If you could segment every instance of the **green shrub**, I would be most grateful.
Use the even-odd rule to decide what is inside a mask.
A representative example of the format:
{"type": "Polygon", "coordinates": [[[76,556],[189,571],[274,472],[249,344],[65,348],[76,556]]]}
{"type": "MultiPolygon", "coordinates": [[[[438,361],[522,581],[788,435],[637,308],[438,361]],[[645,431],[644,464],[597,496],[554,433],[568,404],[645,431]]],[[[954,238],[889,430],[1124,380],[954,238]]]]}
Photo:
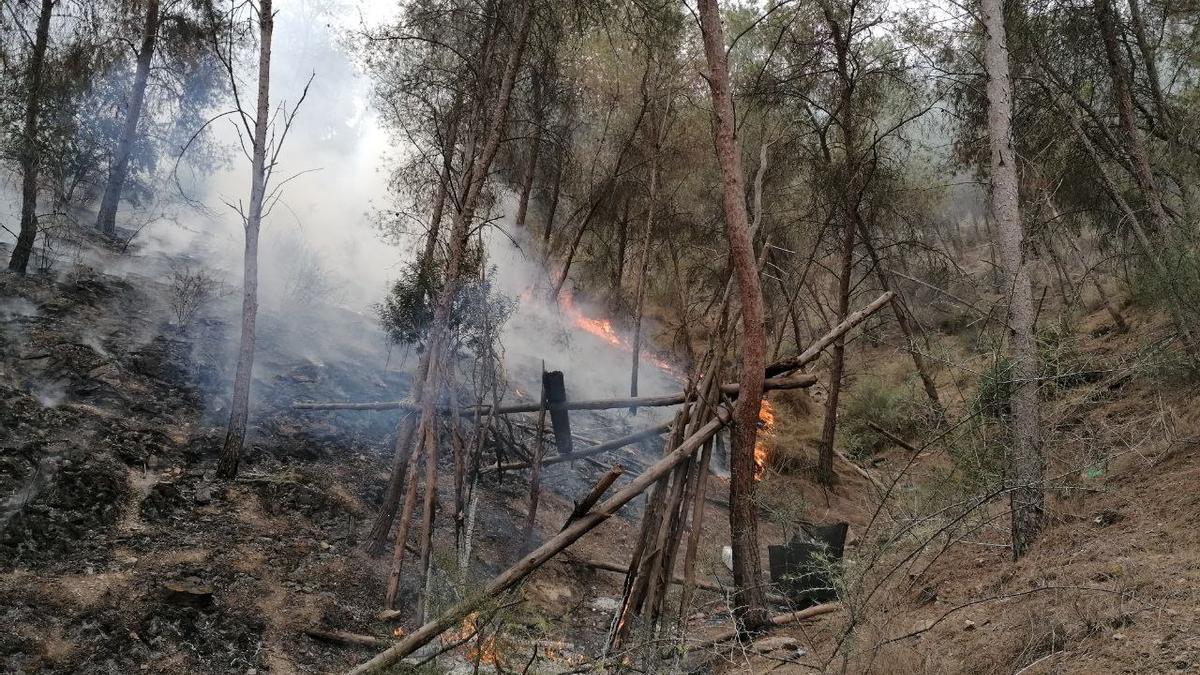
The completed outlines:
{"type": "Polygon", "coordinates": [[[910,380],[897,386],[889,385],[877,376],[867,376],[855,383],[847,393],[840,417],[846,446],[850,456],[865,457],[887,446],[889,442],[887,438],[870,428],[868,423],[872,422],[907,440],[931,423],[931,410],[915,381],[910,380]]]}
{"type": "MultiPolygon", "coordinates": [[[[475,354],[483,353],[498,337],[500,327],[510,316],[515,308],[514,301],[494,291],[488,276],[481,280],[480,270],[484,263],[482,251],[477,247],[471,247],[467,252],[450,313],[450,332],[456,347],[475,354]]],[[[444,270],[435,264],[423,267],[415,261],[404,268],[383,302],[375,307],[382,326],[391,341],[397,344],[411,344],[423,349],[433,320],[436,301],[445,285],[444,270]]]]}
{"type": "MultiPolygon", "coordinates": [[[[1070,334],[1063,324],[1053,324],[1042,329],[1038,335],[1039,377],[1039,396],[1043,399],[1054,399],[1064,391],[1100,380],[1105,370],[1089,358],[1079,353],[1070,339],[1070,334]]],[[[1010,404],[1013,378],[1012,365],[1007,355],[1001,355],[997,346],[993,351],[992,365],[980,375],[973,411],[986,418],[997,419],[1007,418],[1011,411],[1010,404]]]]}

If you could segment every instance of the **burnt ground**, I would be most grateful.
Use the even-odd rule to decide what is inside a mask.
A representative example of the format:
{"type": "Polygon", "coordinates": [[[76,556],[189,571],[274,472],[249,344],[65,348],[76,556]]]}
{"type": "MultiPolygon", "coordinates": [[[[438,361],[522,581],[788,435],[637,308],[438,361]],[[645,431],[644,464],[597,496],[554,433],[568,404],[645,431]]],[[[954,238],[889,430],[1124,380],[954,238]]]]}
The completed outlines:
{"type": "MultiPolygon", "coordinates": [[[[378,400],[402,397],[410,380],[402,368],[348,346],[344,353],[317,348],[365,317],[342,316],[338,332],[328,322],[284,330],[267,315],[261,321],[253,413],[241,476],[230,484],[214,479],[231,373],[231,323],[206,315],[184,330],[171,323],[163,283],[152,277],[115,276],[79,267],[59,278],[0,276],[0,668],[6,672],[337,672],[365,659],[373,650],[322,643],[303,635],[304,628],[319,626],[387,638],[396,625],[378,621],[388,562],[362,554],[357,545],[370,524],[385,485],[396,413],[296,413],[288,408],[292,400],[378,400]]],[[[619,575],[553,562],[522,587],[523,603],[503,615],[502,660],[521,670],[534,643],[543,645],[531,673],[558,669],[599,652],[612,613],[598,599],[619,597],[619,575]]],[[[515,559],[528,493],[523,475],[491,476],[483,481],[470,584],[484,581],[515,559]]],[[[630,448],[607,457],[548,468],[536,538],[556,533],[576,498],[615,460],[635,476],[654,449],[630,448]]],[[[636,531],[635,504],[570,550],[581,557],[624,563],[636,531]]],[[[719,546],[728,537],[724,511],[713,505],[701,568],[720,571],[719,546]]],[[[575,422],[580,433],[603,439],[629,431],[630,424],[583,415],[575,422]]],[[[436,537],[435,565],[452,568],[453,536],[444,522],[436,537]]],[[[449,602],[454,581],[440,577],[432,590],[435,603],[449,602]]],[[[717,602],[697,617],[703,623],[725,620],[717,602]]],[[[453,500],[447,470],[438,491],[442,508],[453,500]]],[[[400,607],[411,609],[419,590],[408,580],[400,607]]]]}

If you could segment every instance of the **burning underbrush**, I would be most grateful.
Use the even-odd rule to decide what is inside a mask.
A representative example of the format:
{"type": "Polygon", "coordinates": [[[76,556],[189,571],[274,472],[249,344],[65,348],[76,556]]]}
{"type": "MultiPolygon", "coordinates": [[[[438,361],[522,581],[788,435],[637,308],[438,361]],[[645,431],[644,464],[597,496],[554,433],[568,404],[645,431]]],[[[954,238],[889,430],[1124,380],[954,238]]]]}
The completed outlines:
{"type": "MultiPolygon", "coordinates": [[[[111,672],[245,672],[249,669],[337,671],[362,658],[353,649],[307,640],[299,651],[289,646],[310,625],[391,634],[375,617],[384,593],[387,561],[366,556],[358,549],[382,496],[399,414],[362,412],[316,415],[292,409],[295,400],[387,400],[406,395],[413,359],[386,350],[371,317],[333,309],[290,323],[266,310],[262,317],[252,419],[241,477],[230,483],[215,480],[214,470],[221,443],[236,326],[227,307],[215,305],[180,327],[168,301],[169,290],[159,278],[118,277],[78,267],[57,279],[0,277],[0,524],[0,630],[0,670],[74,672],[96,664],[111,672]]],[[[575,576],[565,574],[540,600],[479,625],[481,638],[465,642],[458,653],[462,663],[493,660],[517,671],[534,657],[540,672],[565,669],[604,636],[605,614],[563,615],[556,605],[565,596],[583,603],[575,576]]],[[[492,576],[519,553],[520,543],[511,533],[524,516],[527,481],[505,471],[483,475],[469,582],[492,576]]],[[[627,447],[604,459],[590,457],[545,468],[542,521],[565,521],[571,502],[616,460],[634,474],[654,458],[657,445],[627,447]]],[[[632,422],[584,411],[574,417],[579,448],[629,431],[632,422]]],[[[534,429],[519,423],[505,426],[487,452],[502,462],[527,459],[534,429]]],[[[438,573],[432,591],[451,601],[461,592],[456,573],[438,573]]],[[[425,590],[410,579],[399,596],[407,607],[425,590]]],[[[439,551],[453,550],[447,527],[434,538],[439,551]]],[[[437,488],[443,509],[452,502],[449,479],[437,488]]],[[[591,581],[593,589],[617,583],[608,577],[591,581]]],[[[453,571],[452,559],[438,565],[453,571]]]]}

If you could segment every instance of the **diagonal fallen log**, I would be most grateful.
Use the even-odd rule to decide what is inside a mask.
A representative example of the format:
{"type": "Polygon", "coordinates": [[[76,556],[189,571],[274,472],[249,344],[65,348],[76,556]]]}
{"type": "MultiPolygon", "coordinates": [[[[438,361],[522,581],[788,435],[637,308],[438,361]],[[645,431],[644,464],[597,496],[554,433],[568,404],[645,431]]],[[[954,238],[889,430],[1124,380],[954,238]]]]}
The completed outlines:
{"type": "MultiPolygon", "coordinates": [[[[683,404],[688,397],[685,392],[661,396],[569,401],[560,404],[548,406],[548,410],[604,410],[634,407],[662,407],[683,404]]],[[[298,410],[419,410],[419,405],[411,401],[384,401],[380,402],[348,403],[294,402],[292,408],[298,410]]],[[[766,390],[775,390],[801,388],[811,386],[808,375],[794,377],[770,377],[764,384],[766,390]]],[[[494,414],[538,413],[544,407],[539,403],[521,403],[496,407],[494,414]]],[[[492,405],[462,407],[454,411],[445,406],[435,409],[438,414],[456,413],[462,416],[486,415],[492,413],[492,405]]],[[[737,382],[721,385],[722,394],[736,397],[740,388],[737,382]]],[[[852,323],[845,326],[844,330],[848,330],[856,324],[852,323]]],[[[798,366],[786,370],[795,370],[798,366]]]]}
{"type": "Polygon", "coordinates": [[[590,511],[593,507],[618,478],[624,473],[624,469],[620,464],[616,464],[601,478],[583,499],[576,503],[571,513],[565,522],[562,529],[566,529],[570,524],[590,511]]]}
{"type": "Polygon", "coordinates": [[[382,672],[450,628],[456,626],[467,615],[490,598],[510,589],[547,561],[565,549],[588,532],[604,522],[623,506],[632,500],[690,456],[732,419],[728,407],[721,407],[716,412],[717,416],[707,423],[619,491],[597,506],[595,510],[583,516],[493,579],[478,593],[457,603],[440,616],[428,622],[370,660],[348,671],[352,675],[382,672]]]}
{"type": "Polygon", "coordinates": [[[304,633],[310,637],[326,642],[337,644],[378,648],[386,646],[390,641],[377,637],[324,628],[318,626],[304,629],[304,633]]]}
{"type": "Polygon", "coordinates": [[[832,344],[839,337],[850,330],[889,303],[895,295],[891,290],[884,293],[871,303],[852,313],[843,321],[814,343],[799,355],[778,361],[767,366],[766,375],[770,378],[794,371],[817,359],[823,350],[832,344]]]}
{"type": "Polygon", "coordinates": [[[867,420],[867,427],[883,436],[894,444],[914,454],[920,453],[921,449],[911,444],[885,428],[873,421],[867,420]]]}

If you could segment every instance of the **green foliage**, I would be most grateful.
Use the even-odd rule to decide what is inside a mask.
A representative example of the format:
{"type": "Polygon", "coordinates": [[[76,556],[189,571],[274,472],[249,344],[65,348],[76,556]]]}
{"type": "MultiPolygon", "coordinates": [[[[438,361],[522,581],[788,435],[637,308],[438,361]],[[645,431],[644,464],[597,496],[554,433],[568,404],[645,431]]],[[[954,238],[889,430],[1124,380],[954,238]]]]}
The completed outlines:
{"type": "Polygon", "coordinates": [[[877,376],[868,376],[858,380],[848,393],[840,416],[846,445],[851,457],[866,457],[889,444],[886,438],[869,427],[868,422],[873,422],[904,438],[910,438],[931,422],[931,411],[925,400],[924,395],[914,381],[909,381],[897,386],[890,385],[877,376]]]}
{"type": "MultiPolygon", "coordinates": [[[[1091,359],[1077,351],[1066,327],[1062,324],[1053,324],[1038,332],[1039,370],[1039,396],[1044,399],[1053,399],[1065,391],[1099,379],[1103,372],[1091,359]]],[[[1011,361],[1005,356],[994,350],[992,365],[981,374],[972,411],[987,419],[1006,419],[1011,411],[1010,405],[1013,378],[1011,361]]]]}
{"type": "MultiPolygon", "coordinates": [[[[495,343],[500,327],[511,315],[515,308],[515,301],[493,291],[490,279],[481,277],[480,271],[484,263],[483,251],[478,246],[468,248],[463,264],[462,274],[453,297],[450,315],[450,333],[456,347],[476,355],[486,353],[495,343]]],[[[445,286],[445,270],[435,265],[422,265],[415,261],[405,268],[385,299],[376,308],[382,326],[391,341],[397,344],[411,344],[423,348],[433,321],[436,301],[445,286]]]]}
{"type": "Polygon", "coordinates": [[[798,523],[808,516],[808,504],[803,495],[795,489],[794,482],[783,478],[772,472],[768,472],[757,485],[754,496],[758,509],[766,515],[768,521],[778,526],[784,533],[785,539],[790,539],[798,527],[798,523]]]}

